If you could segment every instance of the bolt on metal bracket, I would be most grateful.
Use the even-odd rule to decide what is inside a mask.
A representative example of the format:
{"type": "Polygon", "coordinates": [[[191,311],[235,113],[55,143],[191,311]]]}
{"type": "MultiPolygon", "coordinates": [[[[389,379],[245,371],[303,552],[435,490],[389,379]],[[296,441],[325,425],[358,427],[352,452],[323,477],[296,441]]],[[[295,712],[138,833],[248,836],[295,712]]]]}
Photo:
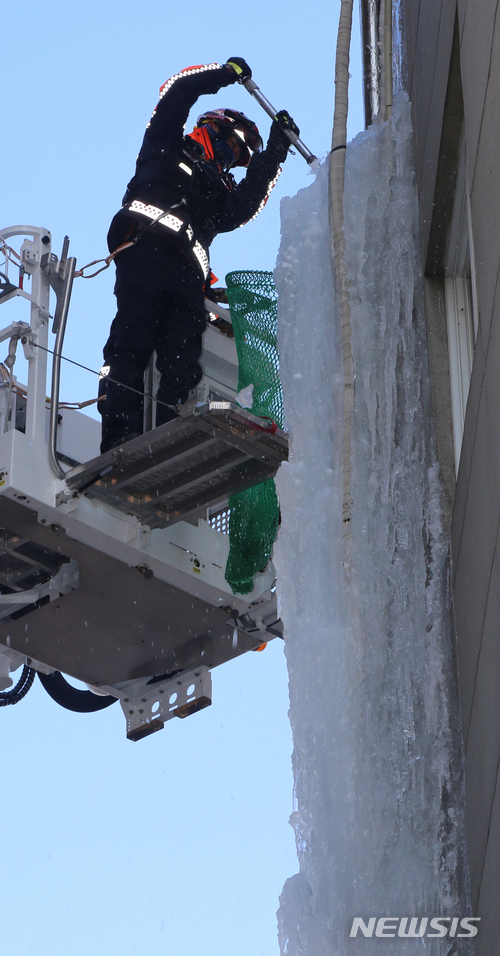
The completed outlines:
{"type": "Polygon", "coordinates": [[[182,672],[167,680],[151,685],[147,685],[147,690],[138,698],[124,697],[120,701],[127,723],[127,739],[137,741],[163,728],[165,722],[174,717],[184,718],[212,704],[212,684],[210,670],[204,665],[188,672],[182,672]]]}

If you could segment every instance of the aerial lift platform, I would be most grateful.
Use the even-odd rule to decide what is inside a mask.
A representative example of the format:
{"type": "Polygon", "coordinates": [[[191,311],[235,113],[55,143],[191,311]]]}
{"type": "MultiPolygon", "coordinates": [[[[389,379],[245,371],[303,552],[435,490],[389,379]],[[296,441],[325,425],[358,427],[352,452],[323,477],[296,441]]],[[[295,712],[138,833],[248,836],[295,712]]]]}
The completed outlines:
{"type": "Polygon", "coordinates": [[[49,230],[23,225],[0,230],[0,247],[23,239],[18,255],[21,273],[31,278],[29,292],[8,276],[9,252],[0,274],[1,342],[9,342],[0,387],[0,698],[12,694],[10,673],[23,665],[23,673],[37,671],[49,694],[69,709],[96,710],[119,699],[126,717],[128,739],[136,740],[161,728],[171,716],[183,717],[211,703],[211,669],[263,644],[283,631],[277,614],[275,572],[271,562],[256,576],[251,594],[233,594],[223,575],[230,545],[226,526],[229,496],[275,475],[288,450],[287,436],[273,424],[246,411],[236,401],[238,366],[234,338],[229,337],[231,313],[219,303],[206,303],[211,318],[204,336],[202,363],[205,375],[173,421],[154,429],[155,369],[149,369],[145,386],[145,434],[100,456],[100,423],[76,410],[59,407],[59,378],[65,329],[76,263],[65,240],[60,260],[52,252],[49,230]],[[29,322],[8,321],[9,301],[22,297],[29,303],[29,322]],[[28,363],[28,386],[19,385],[12,371],[17,348],[22,348],[28,363]],[[51,398],[46,398],[48,353],[53,352],[51,398]],[[69,686],[61,673],[84,682],[90,690],[81,692],[69,686]],[[57,299],[53,317],[50,312],[51,287],[57,299]],[[49,339],[50,322],[56,340],[49,339]]]}

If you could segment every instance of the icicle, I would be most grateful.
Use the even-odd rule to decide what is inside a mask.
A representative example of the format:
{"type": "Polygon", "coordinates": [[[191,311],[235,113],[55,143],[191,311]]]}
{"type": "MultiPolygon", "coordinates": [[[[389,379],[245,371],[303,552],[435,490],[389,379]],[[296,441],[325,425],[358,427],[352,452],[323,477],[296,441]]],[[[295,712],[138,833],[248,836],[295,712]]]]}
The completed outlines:
{"type": "MultiPolygon", "coordinates": [[[[411,150],[410,108],[405,94],[397,94],[391,119],[359,135],[347,151],[345,209],[346,268],[351,308],[354,403],[352,418],[352,575],[347,579],[342,568],[342,454],[343,386],[340,321],[334,301],[328,226],[328,189],[326,164],[311,187],[282,202],[282,240],[276,273],[279,297],[280,351],[287,426],[291,433],[291,460],[277,474],[283,521],[275,552],[290,682],[290,715],[294,738],[295,809],[291,819],[296,837],[301,872],[285,884],[279,914],[281,952],[290,956],[352,956],[359,953],[414,954],[425,945],[432,956],[450,953],[451,939],[349,938],[353,918],[464,916],[468,914],[460,721],[451,644],[446,541],[441,525],[438,474],[433,443],[418,239],[418,211],[411,150]]],[[[470,953],[468,941],[455,939],[456,953],[470,953]]]]}

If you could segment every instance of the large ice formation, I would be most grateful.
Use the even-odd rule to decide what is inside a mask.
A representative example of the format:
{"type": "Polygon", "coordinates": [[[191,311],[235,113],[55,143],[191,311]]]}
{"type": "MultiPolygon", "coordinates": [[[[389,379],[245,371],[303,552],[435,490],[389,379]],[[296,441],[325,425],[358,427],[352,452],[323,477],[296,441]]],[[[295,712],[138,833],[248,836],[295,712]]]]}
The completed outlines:
{"type": "Polygon", "coordinates": [[[278,916],[281,952],[290,956],[349,956],[357,954],[471,953],[465,938],[349,938],[353,917],[467,916],[468,895],[460,725],[450,622],[446,540],[441,521],[438,472],[433,442],[418,236],[418,210],[412,158],[410,108],[405,94],[397,94],[392,120],[361,133],[348,148],[345,199],[346,262],[350,288],[355,399],[352,426],[352,572],[345,576],[342,537],[342,465],[343,383],[338,318],[335,308],[329,237],[327,163],[311,186],[282,203],[282,240],[275,277],[279,294],[280,351],[287,426],[291,435],[291,460],[277,475],[284,523],[275,550],[290,683],[290,715],[294,739],[295,808],[291,820],[295,833],[301,871],[285,883],[278,916]]]}

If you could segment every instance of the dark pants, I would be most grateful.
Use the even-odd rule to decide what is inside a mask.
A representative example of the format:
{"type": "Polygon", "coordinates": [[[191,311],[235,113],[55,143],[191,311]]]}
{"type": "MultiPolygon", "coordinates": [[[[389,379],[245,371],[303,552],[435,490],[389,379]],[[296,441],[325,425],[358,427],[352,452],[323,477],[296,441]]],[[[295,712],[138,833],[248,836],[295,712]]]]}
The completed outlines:
{"type": "Polygon", "coordinates": [[[143,408],[144,372],[153,350],[157,352],[157,367],[161,377],[157,398],[157,426],[176,416],[169,407],[185,402],[189,392],[202,378],[202,370],[198,361],[201,353],[203,332],[206,326],[203,284],[183,252],[167,240],[150,233],[143,236],[134,247],[119,254],[116,259],[116,277],[115,292],[118,310],[103,352],[105,366],[109,366],[109,374],[100,382],[100,395],[106,395],[98,403],[102,418],[102,453],[132,432],[143,433],[143,408]]]}

